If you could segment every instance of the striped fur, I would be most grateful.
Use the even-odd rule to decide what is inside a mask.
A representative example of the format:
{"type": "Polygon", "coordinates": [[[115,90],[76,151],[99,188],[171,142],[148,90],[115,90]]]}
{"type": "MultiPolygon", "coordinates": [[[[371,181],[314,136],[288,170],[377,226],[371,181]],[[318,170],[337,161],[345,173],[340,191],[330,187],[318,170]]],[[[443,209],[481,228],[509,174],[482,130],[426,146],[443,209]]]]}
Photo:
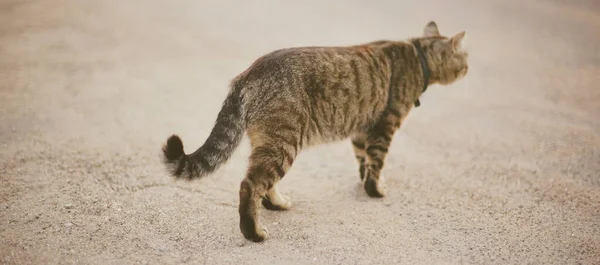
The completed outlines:
{"type": "Polygon", "coordinates": [[[192,154],[185,155],[181,139],[176,135],[172,135],[163,147],[163,161],[172,175],[176,177],[190,180],[196,178],[201,177],[212,172],[229,159],[232,154],[241,141],[245,128],[245,122],[243,112],[243,107],[240,103],[240,88],[233,87],[223,104],[222,108],[217,117],[213,130],[204,144],[192,154]]]}
{"type": "Polygon", "coordinates": [[[322,143],[351,138],[366,193],[373,198],[386,195],[379,177],[393,136],[423,91],[424,83],[423,71],[413,41],[420,43],[431,73],[429,84],[450,84],[467,74],[467,53],[460,48],[464,32],[458,34],[451,38],[442,37],[433,21],[425,27],[424,36],[403,41],[379,41],[356,46],[340,47],[304,47],[281,49],[262,56],[232,81],[231,90],[224,103],[211,134],[202,146],[192,154],[185,155],[180,137],[172,136],[163,148],[164,160],[172,175],[178,178],[191,179],[201,177],[215,170],[229,158],[240,141],[243,133],[247,133],[252,147],[248,170],[240,188],[240,228],[245,237],[254,241],[263,241],[267,234],[259,223],[258,214],[260,204],[271,210],[284,210],[290,207],[290,202],[276,191],[276,183],[283,178],[302,149],[322,143]]]}

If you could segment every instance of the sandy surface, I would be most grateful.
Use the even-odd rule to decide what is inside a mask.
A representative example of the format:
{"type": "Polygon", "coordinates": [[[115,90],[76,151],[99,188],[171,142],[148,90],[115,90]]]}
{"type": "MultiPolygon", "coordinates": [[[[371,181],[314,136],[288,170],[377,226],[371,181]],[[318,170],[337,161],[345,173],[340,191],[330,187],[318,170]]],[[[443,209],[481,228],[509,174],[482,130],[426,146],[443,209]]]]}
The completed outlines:
{"type": "Polygon", "coordinates": [[[600,5],[595,1],[518,1],[426,0],[416,4],[405,1],[287,1],[252,1],[64,0],[44,1],[0,0],[0,264],[183,264],[465,264],[600,264],[600,5]],[[189,153],[205,140],[227,91],[228,81],[262,54],[278,48],[305,45],[347,45],[379,39],[402,39],[419,34],[428,20],[435,19],[444,35],[467,30],[466,44],[470,51],[470,71],[466,79],[450,87],[432,86],[394,139],[385,169],[389,196],[381,200],[368,198],[361,187],[349,141],[318,147],[303,152],[279,187],[295,205],[289,212],[262,211],[262,219],[271,236],[261,245],[246,241],[238,230],[237,206],[239,181],[243,178],[249,149],[246,139],[228,164],[212,176],[191,183],[177,182],[168,177],[159,159],[161,145],[171,133],[181,134],[189,153]]]}

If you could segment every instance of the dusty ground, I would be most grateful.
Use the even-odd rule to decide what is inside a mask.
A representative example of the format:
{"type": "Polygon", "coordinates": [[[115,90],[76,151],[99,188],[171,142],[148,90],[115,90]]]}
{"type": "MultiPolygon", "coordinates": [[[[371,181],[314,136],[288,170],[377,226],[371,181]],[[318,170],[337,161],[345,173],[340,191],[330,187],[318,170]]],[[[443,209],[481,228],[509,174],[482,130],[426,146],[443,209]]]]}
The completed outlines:
{"type": "Polygon", "coordinates": [[[226,264],[600,264],[600,5],[593,0],[561,1],[454,1],[432,0],[407,3],[400,1],[287,1],[173,1],[65,0],[43,1],[0,0],[0,264],[128,264],[135,263],[168,264],[191,263],[226,264]],[[246,140],[228,164],[211,177],[190,183],[175,182],[167,176],[159,159],[160,146],[171,133],[180,133],[189,152],[205,141],[226,92],[228,81],[266,51],[289,46],[354,44],[383,38],[400,39],[417,35],[429,19],[437,21],[443,34],[452,34],[466,29],[471,71],[466,79],[450,87],[431,87],[395,138],[384,172],[388,179],[389,196],[382,200],[369,199],[360,187],[350,143],[342,142],[314,148],[302,154],[280,187],[296,204],[290,212],[261,212],[271,237],[261,245],[245,241],[238,230],[237,191],[245,169],[248,146],[246,140]]]}

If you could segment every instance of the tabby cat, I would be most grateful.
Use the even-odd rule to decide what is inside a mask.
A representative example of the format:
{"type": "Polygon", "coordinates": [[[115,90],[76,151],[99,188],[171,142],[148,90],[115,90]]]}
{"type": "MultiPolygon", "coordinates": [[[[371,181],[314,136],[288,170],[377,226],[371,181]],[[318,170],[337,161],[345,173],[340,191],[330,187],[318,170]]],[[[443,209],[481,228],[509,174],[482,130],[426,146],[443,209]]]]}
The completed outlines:
{"type": "Polygon", "coordinates": [[[427,24],[424,30],[424,36],[403,41],[378,41],[356,46],[340,47],[300,47],[277,50],[259,58],[246,70],[232,80],[229,92],[218,115],[213,129],[205,143],[192,154],[186,155],[180,138],[176,135],[171,136],[163,147],[164,161],[171,174],[177,178],[189,180],[202,177],[214,171],[228,160],[246,132],[250,140],[252,149],[246,176],[241,183],[239,211],[241,231],[246,238],[256,242],[263,241],[268,234],[259,221],[259,204],[270,210],[285,210],[291,207],[290,201],[279,193],[276,185],[285,175],[302,149],[322,143],[351,138],[365,192],[372,197],[381,197],[385,195],[380,174],[393,136],[411,109],[420,104],[419,97],[430,84],[449,84],[465,76],[468,69],[466,52],[460,47],[465,31],[448,38],[440,35],[436,24],[432,21],[427,24]]]}

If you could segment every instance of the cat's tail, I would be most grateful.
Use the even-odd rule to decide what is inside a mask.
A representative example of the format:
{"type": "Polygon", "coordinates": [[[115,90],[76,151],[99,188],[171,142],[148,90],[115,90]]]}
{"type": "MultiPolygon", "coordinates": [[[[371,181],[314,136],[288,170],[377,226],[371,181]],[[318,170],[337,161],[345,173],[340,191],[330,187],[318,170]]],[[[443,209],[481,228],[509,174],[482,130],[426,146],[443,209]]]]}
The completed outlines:
{"type": "Polygon", "coordinates": [[[202,177],[214,171],[229,159],[240,142],[245,130],[245,123],[240,96],[240,89],[233,87],[225,100],[219,113],[214,126],[208,138],[202,146],[193,153],[187,155],[184,153],[183,144],[178,135],[172,135],[163,146],[163,161],[170,173],[177,178],[190,180],[202,177]]]}

